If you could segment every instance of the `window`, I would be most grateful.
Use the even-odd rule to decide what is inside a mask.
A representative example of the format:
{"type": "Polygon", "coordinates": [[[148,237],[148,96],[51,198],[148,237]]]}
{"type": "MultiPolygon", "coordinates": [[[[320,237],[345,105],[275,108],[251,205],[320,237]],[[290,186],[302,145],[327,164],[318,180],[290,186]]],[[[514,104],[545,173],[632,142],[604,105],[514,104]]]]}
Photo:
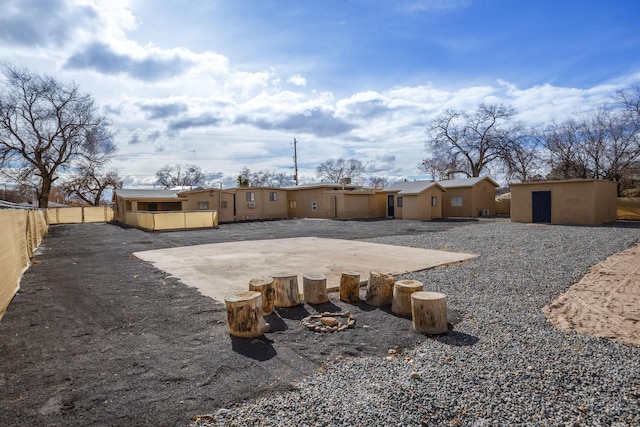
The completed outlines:
{"type": "Polygon", "coordinates": [[[295,200],[291,200],[290,202],[289,200],[289,208],[291,209],[295,209],[296,207],[296,202],[295,200]]]}
{"type": "Polygon", "coordinates": [[[269,196],[269,200],[272,201],[277,201],[277,192],[270,192],[269,196]]]}
{"type": "Polygon", "coordinates": [[[397,197],[397,203],[396,201],[397,207],[402,207],[403,205],[403,197],[397,197]]]}
{"type": "Polygon", "coordinates": [[[316,211],[317,209],[317,203],[318,202],[314,201],[312,203],[312,211],[316,211]]]}
{"type": "Polygon", "coordinates": [[[454,207],[459,207],[463,206],[463,202],[462,197],[452,197],[451,200],[451,206],[454,207]]]}
{"type": "Polygon", "coordinates": [[[227,207],[227,201],[221,201],[221,207],[222,209],[226,209],[227,207]]]}
{"type": "Polygon", "coordinates": [[[252,202],[255,201],[255,192],[247,192],[246,195],[246,201],[252,202]]]}
{"type": "Polygon", "coordinates": [[[436,205],[437,207],[437,196],[432,196],[431,199],[431,206],[435,207],[436,205]]]}
{"type": "Polygon", "coordinates": [[[201,210],[208,210],[209,208],[209,202],[207,201],[200,201],[198,204],[198,209],[201,210]]]}

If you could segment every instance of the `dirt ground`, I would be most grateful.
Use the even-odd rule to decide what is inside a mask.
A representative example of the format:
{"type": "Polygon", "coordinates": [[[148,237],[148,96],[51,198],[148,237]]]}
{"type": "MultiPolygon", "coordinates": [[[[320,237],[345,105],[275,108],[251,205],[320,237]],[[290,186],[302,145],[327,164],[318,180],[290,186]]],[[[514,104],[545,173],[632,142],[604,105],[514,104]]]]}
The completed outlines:
{"type": "Polygon", "coordinates": [[[634,247],[613,255],[592,267],[587,274],[554,302],[543,308],[543,312],[554,326],[560,329],[574,331],[594,336],[604,337],[628,344],[640,346],[640,244],[634,247]]]}
{"type": "Polygon", "coordinates": [[[21,287],[0,324],[0,426],[41,425],[45,426],[187,425],[193,416],[258,396],[292,388],[302,377],[321,369],[328,360],[366,355],[385,356],[391,347],[400,352],[426,339],[442,339],[453,345],[462,344],[467,337],[453,332],[439,338],[429,338],[413,332],[410,320],[393,315],[387,310],[375,309],[363,303],[345,304],[333,294],[329,303],[319,306],[304,305],[289,309],[281,309],[266,318],[273,330],[261,339],[238,339],[228,336],[225,307],[134,256],[132,252],[189,245],[260,239],[313,236],[352,239],[433,231],[472,224],[467,222],[356,221],[293,220],[272,222],[222,225],[220,229],[161,233],[151,233],[104,224],[53,225],[36,255],[37,261],[22,278],[21,287]],[[316,334],[302,329],[299,320],[314,312],[350,310],[357,319],[357,328],[337,334],[316,334]]]}

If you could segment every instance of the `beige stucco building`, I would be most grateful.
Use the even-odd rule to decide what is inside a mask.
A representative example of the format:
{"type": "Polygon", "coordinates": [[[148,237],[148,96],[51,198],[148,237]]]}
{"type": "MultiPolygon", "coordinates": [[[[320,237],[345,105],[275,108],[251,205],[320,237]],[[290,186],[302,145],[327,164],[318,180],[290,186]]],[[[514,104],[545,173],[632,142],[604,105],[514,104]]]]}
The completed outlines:
{"type": "Polygon", "coordinates": [[[178,191],[174,190],[156,190],[116,189],[113,194],[114,212],[114,220],[122,223],[126,223],[125,213],[131,211],[178,211],[185,210],[183,204],[187,201],[186,197],[178,195],[178,191]]]}
{"type": "Polygon", "coordinates": [[[181,191],[178,195],[187,199],[183,204],[184,209],[189,211],[204,210],[214,210],[218,212],[218,222],[233,222],[235,218],[234,209],[234,202],[235,192],[231,189],[195,189],[197,190],[181,191]]]}
{"type": "Polygon", "coordinates": [[[495,201],[496,193],[496,189],[500,185],[488,177],[474,177],[476,178],[445,180],[437,182],[446,190],[443,194],[442,213],[442,217],[468,217],[491,216],[496,215],[496,205],[495,201]]]}
{"type": "Polygon", "coordinates": [[[261,187],[241,187],[235,189],[235,220],[239,221],[265,219],[285,219],[288,217],[287,204],[287,191],[281,188],[261,187]]]}
{"type": "Polygon", "coordinates": [[[438,183],[431,181],[407,181],[396,183],[382,191],[386,194],[386,207],[387,217],[396,219],[415,220],[429,220],[442,218],[442,208],[444,188],[438,183]]]}
{"type": "Polygon", "coordinates": [[[348,184],[311,184],[287,188],[288,210],[288,218],[339,218],[343,219],[358,218],[385,218],[385,195],[381,190],[373,188],[364,188],[360,186],[348,184]]]}
{"type": "Polygon", "coordinates": [[[592,179],[578,180],[531,182],[511,184],[511,221],[529,223],[574,224],[592,225],[613,222],[617,221],[617,183],[612,181],[605,181],[592,179]]]}

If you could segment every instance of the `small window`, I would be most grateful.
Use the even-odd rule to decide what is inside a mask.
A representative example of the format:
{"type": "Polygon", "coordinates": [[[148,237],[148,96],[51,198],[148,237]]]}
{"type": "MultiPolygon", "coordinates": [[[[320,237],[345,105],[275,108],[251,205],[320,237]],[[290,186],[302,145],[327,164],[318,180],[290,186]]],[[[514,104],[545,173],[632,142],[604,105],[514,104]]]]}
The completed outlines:
{"type": "Polygon", "coordinates": [[[255,201],[255,192],[247,192],[246,195],[246,201],[252,202],[255,201]]]}
{"type": "Polygon", "coordinates": [[[289,208],[291,209],[295,209],[296,207],[296,202],[295,200],[291,200],[290,202],[289,200],[289,208]]]}
{"type": "Polygon", "coordinates": [[[201,210],[208,210],[209,208],[209,202],[207,201],[200,201],[198,204],[198,209],[201,210]]]}
{"type": "Polygon", "coordinates": [[[316,211],[317,209],[317,203],[318,202],[314,201],[312,203],[312,211],[316,211]]]}
{"type": "Polygon", "coordinates": [[[269,200],[272,201],[277,201],[277,192],[270,192],[269,196],[269,200]]]}
{"type": "Polygon", "coordinates": [[[452,197],[451,200],[451,206],[454,207],[459,207],[463,206],[463,202],[462,197],[452,197]]]}
{"type": "Polygon", "coordinates": [[[227,201],[221,201],[221,207],[222,209],[226,209],[227,207],[227,201]]]}
{"type": "Polygon", "coordinates": [[[437,207],[437,196],[432,196],[431,199],[431,206],[435,207],[436,205],[437,207]]]}
{"type": "Polygon", "coordinates": [[[397,197],[397,207],[402,207],[403,205],[403,197],[397,197]]]}

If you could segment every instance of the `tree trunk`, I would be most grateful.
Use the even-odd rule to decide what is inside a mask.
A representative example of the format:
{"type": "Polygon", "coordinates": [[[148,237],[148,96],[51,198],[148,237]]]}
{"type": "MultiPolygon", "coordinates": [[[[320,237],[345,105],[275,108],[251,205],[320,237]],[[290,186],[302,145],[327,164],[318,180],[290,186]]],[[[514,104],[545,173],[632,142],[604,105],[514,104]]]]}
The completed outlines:
{"type": "Polygon", "coordinates": [[[38,193],[38,207],[44,209],[48,207],[49,197],[51,190],[52,186],[52,182],[51,177],[43,173],[42,176],[42,181],[40,189],[38,193]]]}
{"type": "Polygon", "coordinates": [[[307,273],[303,275],[303,297],[304,301],[310,304],[320,304],[328,302],[328,296],[326,282],[327,284],[327,279],[324,274],[316,273],[307,273]]]}
{"type": "Polygon", "coordinates": [[[273,313],[274,299],[274,279],[271,277],[264,277],[260,278],[255,278],[250,280],[249,285],[249,290],[261,292],[262,298],[262,305],[263,313],[267,315],[273,313]]]}
{"type": "Polygon", "coordinates": [[[285,273],[270,276],[274,278],[274,291],[275,289],[274,304],[275,307],[293,307],[301,304],[297,275],[293,274],[285,273]]]}
{"type": "Polygon", "coordinates": [[[263,315],[262,304],[262,293],[255,291],[250,291],[243,293],[225,298],[229,328],[230,335],[238,337],[258,337],[268,330],[269,324],[265,322],[263,315]]]}
{"type": "Polygon", "coordinates": [[[412,323],[415,331],[425,334],[439,334],[447,332],[446,295],[442,293],[419,291],[411,294],[412,310],[412,323]]]}
{"type": "Polygon", "coordinates": [[[420,282],[415,280],[400,280],[395,283],[393,293],[393,298],[391,311],[401,316],[411,316],[411,294],[415,292],[422,291],[424,285],[420,282]]]}
{"type": "Polygon", "coordinates": [[[356,302],[360,301],[359,293],[360,291],[360,274],[355,272],[343,272],[341,276],[339,288],[339,297],[341,301],[348,302],[356,302]]]}
{"type": "Polygon", "coordinates": [[[392,304],[393,296],[393,290],[395,281],[393,276],[391,275],[374,271],[371,271],[369,275],[365,300],[366,303],[370,305],[380,307],[385,306],[389,306],[392,304]]]}

